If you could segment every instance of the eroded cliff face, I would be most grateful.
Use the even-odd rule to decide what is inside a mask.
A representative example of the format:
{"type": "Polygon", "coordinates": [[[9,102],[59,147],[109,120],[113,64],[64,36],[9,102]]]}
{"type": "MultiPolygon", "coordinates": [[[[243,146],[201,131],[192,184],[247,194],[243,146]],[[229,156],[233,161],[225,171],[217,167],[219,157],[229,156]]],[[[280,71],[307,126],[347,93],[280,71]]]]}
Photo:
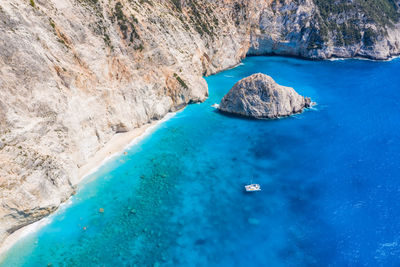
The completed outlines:
{"type": "Polygon", "coordinates": [[[254,55],[275,54],[297,56],[314,59],[325,59],[335,57],[345,58],[356,57],[363,57],[373,59],[387,59],[400,53],[399,1],[387,0],[354,0],[350,1],[344,0],[333,1],[325,0],[274,0],[260,11],[258,28],[253,28],[251,46],[248,55],[254,55]]]}
{"type": "MultiPolygon", "coordinates": [[[[383,58],[399,52],[399,27],[382,24],[386,31],[372,37],[367,48],[365,41],[341,46],[335,43],[337,31],[328,31],[322,41],[313,35],[322,36],[318,17],[321,9],[313,1],[225,0],[219,1],[169,0],[4,0],[0,5],[0,241],[17,229],[42,218],[54,210],[74,192],[74,185],[78,179],[78,170],[82,166],[117,133],[131,130],[139,126],[162,117],[169,111],[175,111],[192,102],[203,101],[208,95],[206,82],[201,76],[212,74],[235,65],[247,54],[275,53],[321,58],[332,56],[347,56],[362,55],[383,58]]],[[[375,24],[368,23],[372,29],[375,24]]]]}
{"type": "Polygon", "coordinates": [[[0,240],[17,229],[41,218],[54,210],[73,193],[78,176],[78,169],[116,133],[127,131],[156,119],[162,118],[168,111],[176,111],[191,102],[203,101],[208,95],[206,81],[201,77],[234,66],[245,56],[249,42],[249,26],[244,20],[246,10],[235,10],[235,1],[193,1],[177,6],[173,2],[153,1],[36,0],[32,1],[9,0],[0,2],[0,190],[0,240]]]}

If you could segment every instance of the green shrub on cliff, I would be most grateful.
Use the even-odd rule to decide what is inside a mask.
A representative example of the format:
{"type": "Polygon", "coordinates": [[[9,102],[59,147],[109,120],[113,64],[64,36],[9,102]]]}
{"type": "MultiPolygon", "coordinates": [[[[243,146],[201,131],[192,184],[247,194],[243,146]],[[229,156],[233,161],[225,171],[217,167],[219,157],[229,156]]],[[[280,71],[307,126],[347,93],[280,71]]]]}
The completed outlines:
{"type": "Polygon", "coordinates": [[[177,10],[181,12],[182,10],[181,0],[171,0],[171,1],[176,8],[177,10]]]}
{"type": "Polygon", "coordinates": [[[396,4],[394,0],[357,0],[356,2],[359,4],[366,16],[372,20],[373,22],[378,23],[382,25],[390,25],[399,21],[399,15],[396,4]]]}
{"type": "Polygon", "coordinates": [[[346,24],[342,24],[340,28],[343,38],[345,45],[349,45],[357,43],[361,41],[361,37],[360,30],[356,25],[356,24],[349,22],[351,23],[346,24]]]}
{"type": "Polygon", "coordinates": [[[324,20],[329,21],[332,15],[345,14],[364,14],[367,19],[372,22],[377,23],[383,26],[390,25],[399,21],[399,15],[396,2],[393,0],[352,0],[354,1],[340,0],[335,1],[329,0],[314,0],[320,12],[321,16],[324,20]]]}
{"type": "MultiPolygon", "coordinates": [[[[127,18],[123,12],[123,6],[120,1],[115,4],[113,18],[114,20],[115,18],[123,35],[123,38],[126,39],[128,38],[128,30],[131,30],[129,39],[132,44],[135,40],[140,40],[140,37],[133,23],[138,23],[138,20],[132,13],[130,19],[127,18]]],[[[135,46],[136,51],[137,50],[143,50],[143,46],[140,42],[140,47],[139,45],[135,46]],[[141,49],[138,48],[141,47],[141,49]]]]}
{"type": "Polygon", "coordinates": [[[371,46],[373,45],[376,38],[376,34],[374,30],[370,28],[367,28],[364,32],[363,38],[363,42],[365,46],[371,46]]]}
{"type": "Polygon", "coordinates": [[[188,86],[187,85],[181,78],[178,74],[174,73],[174,75],[173,75],[177,80],[180,84],[180,85],[186,89],[188,89],[188,86]]]}

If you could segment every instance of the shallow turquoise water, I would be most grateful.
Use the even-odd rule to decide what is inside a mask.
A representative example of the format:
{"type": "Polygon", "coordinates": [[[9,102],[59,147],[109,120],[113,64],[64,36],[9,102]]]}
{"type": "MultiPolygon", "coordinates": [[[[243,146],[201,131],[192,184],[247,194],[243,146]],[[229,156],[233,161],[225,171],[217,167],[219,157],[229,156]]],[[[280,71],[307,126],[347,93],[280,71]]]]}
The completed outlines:
{"type": "Polygon", "coordinates": [[[356,60],[315,62],[281,57],[255,57],[244,60],[244,65],[208,78],[210,97],[205,103],[192,105],[162,125],[155,133],[130,149],[128,155],[121,155],[105,165],[81,186],[71,205],[57,214],[49,225],[18,243],[8,254],[1,266],[148,266],[156,265],[178,266],[400,266],[400,74],[400,60],[377,62],[356,60]],[[262,72],[272,76],[280,84],[293,87],[300,93],[310,97],[319,104],[315,109],[290,118],[271,121],[246,120],[218,114],[210,105],[219,101],[235,82],[255,72],[262,72]],[[245,194],[242,186],[252,180],[262,185],[263,192],[245,194]],[[99,208],[104,208],[104,213],[99,213],[99,208]]]}

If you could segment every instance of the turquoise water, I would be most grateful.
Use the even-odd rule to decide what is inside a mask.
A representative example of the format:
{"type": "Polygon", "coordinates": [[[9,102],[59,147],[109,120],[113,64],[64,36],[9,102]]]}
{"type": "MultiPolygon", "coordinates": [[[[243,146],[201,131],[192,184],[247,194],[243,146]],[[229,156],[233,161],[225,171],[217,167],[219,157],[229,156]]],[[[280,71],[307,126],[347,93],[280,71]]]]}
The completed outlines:
{"type": "Polygon", "coordinates": [[[54,216],[51,223],[14,246],[1,266],[152,266],[156,265],[173,266],[400,266],[400,74],[400,60],[377,62],[356,60],[315,62],[281,57],[255,57],[244,60],[244,64],[236,68],[207,78],[211,97],[204,103],[191,105],[161,126],[154,134],[129,149],[128,155],[122,155],[106,164],[80,187],[70,206],[54,216]],[[216,112],[210,105],[219,101],[235,82],[255,72],[262,72],[272,76],[280,84],[293,87],[300,93],[319,103],[316,108],[290,118],[271,121],[257,121],[224,116],[216,112]],[[250,194],[243,193],[243,186],[252,179],[262,186],[263,191],[250,194]],[[99,208],[104,208],[104,213],[99,213],[99,208]]]}

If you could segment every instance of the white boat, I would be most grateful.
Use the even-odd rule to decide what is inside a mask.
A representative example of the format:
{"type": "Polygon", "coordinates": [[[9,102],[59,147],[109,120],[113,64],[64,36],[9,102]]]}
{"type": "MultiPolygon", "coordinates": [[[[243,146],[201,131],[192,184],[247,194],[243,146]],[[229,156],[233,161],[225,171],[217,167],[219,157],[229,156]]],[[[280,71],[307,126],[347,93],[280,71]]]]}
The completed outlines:
{"type": "Polygon", "coordinates": [[[261,191],[261,188],[259,184],[249,184],[251,185],[246,185],[245,188],[246,191],[249,192],[257,191],[261,191]]]}
{"type": "Polygon", "coordinates": [[[211,106],[217,109],[219,108],[219,104],[216,103],[211,106]]]}

